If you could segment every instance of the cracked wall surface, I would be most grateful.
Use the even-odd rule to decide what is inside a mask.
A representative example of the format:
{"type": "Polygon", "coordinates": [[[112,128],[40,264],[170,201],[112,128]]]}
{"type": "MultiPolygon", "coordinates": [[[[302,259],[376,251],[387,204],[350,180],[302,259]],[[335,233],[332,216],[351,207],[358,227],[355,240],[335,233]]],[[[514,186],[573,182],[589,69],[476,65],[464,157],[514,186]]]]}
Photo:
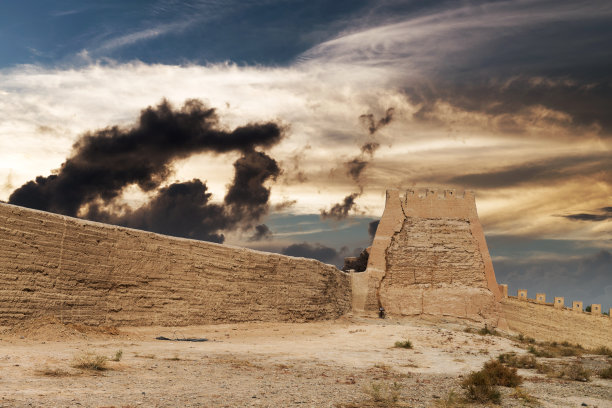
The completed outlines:
{"type": "Polygon", "coordinates": [[[365,297],[353,300],[353,309],[369,311],[376,310],[382,306],[389,314],[406,315],[435,315],[465,318],[498,326],[505,326],[499,302],[501,297],[480,223],[478,219],[473,193],[467,192],[458,196],[454,190],[439,191],[427,189],[423,190],[409,190],[402,197],[397,190],[389,190],[384,213],[375,236],[366,273],[367,279],[362,279],[367,288],[365,297]]]}
{"type": "Polygon", "coordinates": [[[205,242],[178,238],[86,221],[0,203],[0,325],[8,325],[29,317],[52,315],[66,323],[125,325],[180,325],[251,321],[301,321],[336,318],[350,310],[351,289],[348,276],[333,266],[309,259],[296,258],[205,242]]]}

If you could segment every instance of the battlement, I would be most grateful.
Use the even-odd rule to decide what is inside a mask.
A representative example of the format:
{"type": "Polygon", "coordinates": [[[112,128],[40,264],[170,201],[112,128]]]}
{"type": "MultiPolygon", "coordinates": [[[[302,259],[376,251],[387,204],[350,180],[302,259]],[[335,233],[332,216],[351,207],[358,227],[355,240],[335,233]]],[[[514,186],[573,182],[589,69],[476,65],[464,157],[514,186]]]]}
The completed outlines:
{"type": "Polygon", "coordinates": [[[456,189],[446,189],[426,188],[417,188],[407,189],[405,192],[405,201],[412,200],[437,200],[472,199],[476,196],[473,191],[466,190],[458,192],[456,189]]]}
{"type": "MultiPolygon", "coordinates": [[[[537,293],[535,299],[528,298],[527,291],[526,289],[517,289],[517,296],[504,296],[504,298],[509,298],[536,304],[548,306],[552,306],[557,309],[566,310],[583,313],[589,313],[596,316],[601,316],[608,317],[612,315],[612,307],[607,315],[602,313],[601,304],[591,304],[591,310],[585,312],[583,308],[584,305],[582,301],[573,301],[571,307],[565,307],[565,301],[564,297],[554,297],[554,303],[546,303],[546,294],[542,293],[537,293]]],[[[503,287],[507,294],[507,285],[499,284],[500,288],[503,287]]]]}

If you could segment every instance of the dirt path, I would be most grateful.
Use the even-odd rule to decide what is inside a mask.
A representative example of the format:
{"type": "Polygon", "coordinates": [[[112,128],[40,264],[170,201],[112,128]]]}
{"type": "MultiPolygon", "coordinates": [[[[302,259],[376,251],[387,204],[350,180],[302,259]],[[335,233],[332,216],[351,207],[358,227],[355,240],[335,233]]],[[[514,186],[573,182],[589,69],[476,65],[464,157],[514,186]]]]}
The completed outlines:
{"type": "MultiPolygon", "coordinates": [[[[332,322],[289,324],[256,323],[173,328],[161,327],[122,328],[120,334],[85,333],[51,324],[40,324],[9,331],[0,336],[0,407],[241,407],[316,407],[359,406],[371,400],[373,386],[386,391],[395,382],[405,406],[431,407],[453,389],[459,394],[462,376],[482,367],[483,363],[503,352],[525,352],[507,338],[466,333],[462,325],[440,322],[435,324],[413,319],[399,321],[355,318],[348,318],[332,322]],[[109,370],[98,372],[73,368],[75,357],[86,353],[114,357],[120,350],[122,354],[119,362],[108,361],[109,370]],[[154,340],[159,335],[169,337],[205,337],[210,341],[198,343],[154,340]],[[409,340],[415,345],[413,349],[394,348],[394,342],[409,340]]],[[[520,370],[527,379],[524,388],[539,399],[543,406],[555,407],[560,406],[573,407],[585,403],[589,406],[612,407],[612,381],[599,379],[586,383],[550,379],[531,370],[520,370]]],[[[522,400],[504,396],[502,406],[525,406],[522,400]]]]}

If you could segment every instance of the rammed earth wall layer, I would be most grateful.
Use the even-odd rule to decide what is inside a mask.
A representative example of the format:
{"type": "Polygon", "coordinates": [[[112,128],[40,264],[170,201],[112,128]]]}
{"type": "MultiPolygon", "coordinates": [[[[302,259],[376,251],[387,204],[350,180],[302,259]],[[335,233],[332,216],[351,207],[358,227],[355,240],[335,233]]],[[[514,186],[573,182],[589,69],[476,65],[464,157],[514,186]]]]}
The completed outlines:
{"type": "Polygon", "coordinates": [[[543,341],[549,341],[577,343],[588,348],[595,348],[601,346],[612,348],[612,319],[604,315],[592,315],[588,313],[577,313],[569,309],[559,309],[552,306],[519,300],[515,298],[507,298],[502,301],[502,308],[510,329],[514,332],[543,341]]]}
{"type": "Polygon", "coordinates": [[[290,257],[199,241],[168,237],[152,233],[85,221],[0,203],[0,325],[8,325],[29,317],[52,315],[67,323],[122,325],[185,325],[221,322],[264,321],[301,321],[336,318],[349,311],[351,302],[348,276],[334,267],[314,260],[290,257]]]}
{"type": "Polygon", "coordinates": [[[404,315],[432,315],[464,318],[506,328],[500,305],[501,295],[476,209],[474,193],[468,191],[458,195],[454,190],[414,189],[401,194],[396,190],[387,190],[385,209],[377,230],[371,250],[365,277],[361,279],[362,295],[354,297],[353,305],[356,310],[374,311],[383,306],[389,314],[404,315]]]}

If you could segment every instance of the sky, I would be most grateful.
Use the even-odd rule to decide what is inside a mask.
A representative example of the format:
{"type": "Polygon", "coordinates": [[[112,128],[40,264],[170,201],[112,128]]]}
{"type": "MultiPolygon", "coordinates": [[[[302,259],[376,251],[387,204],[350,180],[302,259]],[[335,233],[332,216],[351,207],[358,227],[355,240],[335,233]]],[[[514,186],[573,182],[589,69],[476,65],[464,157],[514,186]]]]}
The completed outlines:
{"type": "Polygon", "coordinates": [[[78,1],[0,1],[0,200],[121,225],[299,256],[310,256],[337,265],[372,242],[368,227],[382,216],[385,189],[423,186],[473,190],[499,283],[509,283],[511,295],[521,288],[554,296],[612,307],[612,49],[612,4],[608,1],[534,0],[496,1],[302,0],[78,1]]]}

